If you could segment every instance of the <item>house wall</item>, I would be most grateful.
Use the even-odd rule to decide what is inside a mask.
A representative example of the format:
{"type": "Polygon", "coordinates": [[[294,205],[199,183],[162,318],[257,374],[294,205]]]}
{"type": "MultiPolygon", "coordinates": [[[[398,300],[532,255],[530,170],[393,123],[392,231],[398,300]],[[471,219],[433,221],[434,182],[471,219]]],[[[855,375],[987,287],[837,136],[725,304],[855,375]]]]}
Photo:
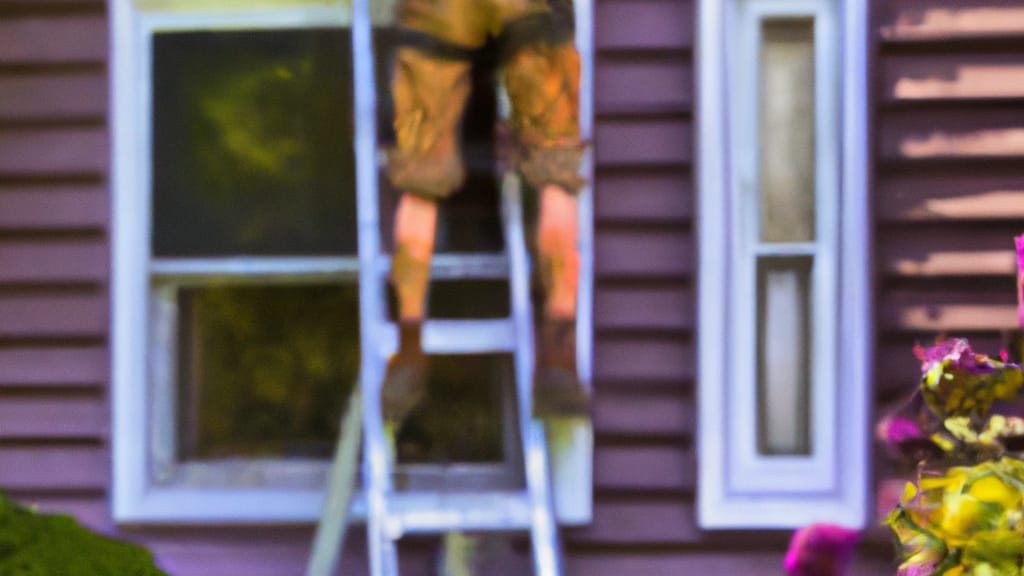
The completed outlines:
{"type": "MultiPolygon", "coordinates": [[[[910,352],[914,343],[929,344],[942,334],[968,337],[977,351],[996,355],[1004,346],[1003,330],[1016,328],[1016,263],[1012,237],[1024,233],[1024,55],[1024,2],[875,0],[876,55],[874,86],[876,313],[878,351],[876,359],[876,406],[880,412],[895,407],[919,378],[919,364],[910,352]]],[[[901,481],[894,479],[893,466],[878,454],[875,473],[882,482],[879,503],[898,497],[901,481]]]]}
{"type": "MultiPolygon", "coordinates": [[[[694,392],[695,388],[693,182],[694,0],[596,0],[596,73],[595,514],[593,526],[566,532],[571,574],[778,574],[788,534],[701,532],[695,522],[694,392]]],[[[22,500],[73,513],[98,530],[110,531],[109,275],[108,5],[98,0],[0,0],[0,487],[22,500]]],[[[999,329],[1012,326],[1014,305],[1012,235],[1024,231],[1024,86],[1024,3],[992,0],[872,0],[873,189],[878,346],[876,398],[880,409],[918,376],[910,347],[943,331],[971,336],[986,350],[999,349],[999,329]]],[[[280,528],[174,527],[120,530],[117,534],[147,544],[175,576],[301,574],[311,538],[310,526],[280,528]]],[[[428,574],[430,546],[417,542],[403,549],[404,574],[428,574]]],[[[365,557],[358,533],[342,569],[345,574],[365,574],[365,557]]],[[[890,570],[880,556],[864,555],[859,573],[880,575],[890,570]]],[[[502,572],[525,570],[527,557],[519,549],[502,572]]]]}
{"type": "Polygon", "coordinates": [[[881,403],[892,399],[916,379],[918,366],[908,351],[916,340],[926,344],[939,332],[969,337],[982,352],[997,353],[1002,346],[999,330],[1016,327],[1015,260],[1012,237],[1024,233],[1024,52],[1024,2],[941,0],[875,0],[878,61],[875,72],[875,156],[876,272],[878,276],[877,320],[879,340],[877,397],[881,403]]]}
{"type": "Polygon", "coordinates": [[[109,272],[107,225],[109,218],[107,100],[107,27],[103,3],[76,1],[46,3],[6,0],[0,2],[0,486],[20,499],[40,503],[43,508],[69,510],[102,525],[109,475],[107,382],[109,378],[107,289],[109,272]]]}

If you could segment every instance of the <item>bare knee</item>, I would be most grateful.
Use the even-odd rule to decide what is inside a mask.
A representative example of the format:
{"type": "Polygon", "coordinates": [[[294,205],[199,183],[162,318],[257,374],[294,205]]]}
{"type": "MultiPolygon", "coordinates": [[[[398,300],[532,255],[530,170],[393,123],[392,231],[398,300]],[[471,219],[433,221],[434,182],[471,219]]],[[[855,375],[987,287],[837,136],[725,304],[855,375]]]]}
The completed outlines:
{"type": "Polygon", "coordinates": [[[576,198],[564,189],[555,185],[549,185],[542,188],[540,202],[540,212],[538,226],[538,248],[543,255],[567,254],[576,252],[579,226],[578,205],[576,198]]]}
{"type": "Polygon", "coordinates": [[[399,203],[395,218],[395,241],[398,249],[405,251],[411,257],[418,260],[429,260],[433,250],[434,238],[436,233],[437,205],[434,200],[427,199],[411,194],[404,194],[399,203]]]}

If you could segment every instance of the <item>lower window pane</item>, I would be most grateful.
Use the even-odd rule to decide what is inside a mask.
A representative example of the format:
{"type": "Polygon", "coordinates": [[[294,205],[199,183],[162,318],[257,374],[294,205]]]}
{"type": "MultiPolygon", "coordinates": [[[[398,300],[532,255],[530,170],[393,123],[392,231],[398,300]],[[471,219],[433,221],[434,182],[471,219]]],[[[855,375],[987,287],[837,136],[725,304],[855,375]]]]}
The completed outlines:
{"type": "Polygon", "coordinates": [[[758,298],[758,441],[760,453],[772,455],[809,455],[811,451],[811,438],[809,421],[811,358],[811,278],[813,262],[811,257],[769,257],[758,260],[757,280],[758,298]]]}
{"type": "MultiPolygon", "coordinates": [[[[431,355],[428,389],[425,401],[410,417],[397,437],[398,457],[400,463],[466,463],[499,462],[504,459],[504,435],[503,392],[514,394],[512,385],[513,371],[512,357],[507,355],[485,354],[481,355],[431,355]]],[[[513,408],[515,403],[509,402],[508,407],[513,408]]]]}
{"type": "Polygon", "coordinates": [[[337,440],[339,418],[358,376],[360,362],[358,285],[334,285],[249,287],[209,287],[182,289],[179,296],[180,309],[178,443],[180,460],[195,460],[246,457],[288,458],[293,457],[329,457],[337,440]]]}
{"type": "MultiPolygon", "coordinates": [[[[338,439],[339,419],[360,372],[358,285],[334,285],[184,288],[179,291],[178,399],[177,420],[179,462],[243,458],[329,458],[338,439]]],[[[505,455],[505,421],[503,395],[513,395],[511,358],[506,355],[462,355],[431,357],[427,399],[410,417],[398,437],[399,459],[402,463],[501,462],[505,455]]]]}
{"type": "MultiPolygon", "coordinates": [[[[461,279],[457,280],[431,280],[427,300],[427,318],[432,319],[491,319],[504,318],[510,315],[510,295],[508,281],[504,279],[482,279],[472,280],[461,279]]],[[[393,286],[389,283],[388,292],[389,320],[398,321],[398,300],[393,286]]]]}

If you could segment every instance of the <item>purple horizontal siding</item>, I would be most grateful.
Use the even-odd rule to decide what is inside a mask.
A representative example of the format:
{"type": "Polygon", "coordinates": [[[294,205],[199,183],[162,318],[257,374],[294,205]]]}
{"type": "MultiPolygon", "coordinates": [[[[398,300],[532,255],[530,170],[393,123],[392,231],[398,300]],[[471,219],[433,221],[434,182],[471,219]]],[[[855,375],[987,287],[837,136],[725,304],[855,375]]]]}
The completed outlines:
{"type": "Polygon", "coordinates": [[[109,438],[109,421],[106,397],[96,394],[74,394],[64,390],[49,395],[35,389],[31,393],[15,396],[5,396],[0,404],[0,442],[14,440],[44,440],[57,442],[62,440],[91,441],[109,438]]]}
{"type": "Polygon", "coordinates": [[[0,238],[0,282],[12,284],[30,284],[35,285],[72,283],[76,284],[91,283],[105,286],[109,276],[109,247],[105,238],[98,234],[91,234],[68,240],[63,234],[52,238],[24,239],[14,235],[11,239],[0,238]]]}
{"type": "Polygon", "coordinates": [[[0,172],[12,177],[43,178],[61,175],[74,176],[106,172],[109,154],[106,126],[40,127],[33,126],[25,128],[9,128],[0,133],[0,149],[5,151],[0,157],[0,172]]]}
{"type": "MultiPolygon", "coordinates": [[[[642,117],[642,110],[633,109],[630,120],[614,118],[598,120],[595,130],[595,148],[598,170],[620,167],[639,168],[665,166],[686,166],[690,163],[692,140],[692,133],[689,121],[653,115],[649,117],[642,117]]],[[[603,110],[599,105],[597,111],[599,117],[603,110]]]]}
{"type": "Polygon", "coordinates": [[[0,0],[0,488],[23,502],[35,505],[42,511],[72,513],[89,526],[108,533],[113,530],[107,497],[111,472],[109,443],[110,417],[107,389],[109,378],[109,245],[106,238],[109,219],[107,105],[107,19],[102,1],[63,0],[42,3],[19,0],[0,0]]]}
{"type": "Polygon", "coordinates": [[[1019,112],[1024,103],[1024,56],[1017,47],[1024,42],[1024,9],[1020,4],[985,0],[874,0],[874,119],[876,171],[874,180],[875,238],[879,348],[877,367],[880,409],[915,381],[917,367],[909,348],[916,341],[927,343],[939,334],[965,334],[992,354],[1001,348],[1000,330],[1015,326],[1015,262],[1012,237],[1024,231],[1024,123],[1019,112]]]}
{"type": "MultiPolygon", "coordinates": [[[[690,449],[688,442],[694,431],[695,413],[693,399],[687,394],[693,384],[678,383],[674,386],[654,388],[639,388],[629,383],[618,383],[606,380],[600,385],[601,393],[596,395],[593,408],[595,433],[600,437],[605,437],[615,441],[630,440],[636,441],[637,445],[647,442],[676,442],[685,443],[677,447],[681,451],[690,449]]],[[[598,451],[602,447],[599,442],[598,451]]]]}
{"type": "Polygon", "coordinates": [[[0,196],[0,229],[12,231],[48,231],[61,232],[69,230],[84,231],[104,229],[109,221],[110,215],[109,196],[106,187],[97,184],[89,185],[60,184],[43,187],[7,186],[0,196]]]}
{"type": "Polygon", "coordinates": [[[674,446],[635,446],[627,444],[622,446],[607,446],[598,451],[595,456],[594,469],[594,485],[596,491],[601,492],[659,491],[690,492],[695,489],[695,454],[691,451],[683,451],[674,446]]]}
{"type": "Polygon", "coordinates": [[[109,353],[105,344],[101,343],[86,345],[67,345],[43,343],[16,343],[0,346],[0,391],[5,387],[15,388],[85,388],[105,386],[109,378],[109,353]]]}
{"type": "MultiPolygon", "coordinates": [[[[621,494],[599,494],[595,505],[593,521],[590,525],[573,531],[567,538],[570,545],[592,547],[609,546],[621,547],[621,554],[633,556],[642,554],[642,549],[654,546],[680,546],[700,540],[700,532],[696,525],[693,498],[685,494],[659,494],[655,497],[630,493],[621,494]],[[637,550],[628,550],[633,545],[637,550]]],[[[611,574],[600,570],[597,574],[611,574]]]]}
{"type": "Polygon", "coordinates": [[[1014,223],[1024,219],[1024,172],[1013,167],[1004,170],[994,166],[982,173],[966,171],[916,171],[908,173],[891,173],[877,183],[875,195],[879,220],[884,223],[918,224],[929,223],[942,224],[953,219],[964,222],[971,221],[982,223],[1014,223]]]}
{"type": "Polygon", "coordinates": [[[56,442],[44,445],[34,442],[19,443],[15,442],[5,442],[0,447],[0,486],[7,490],[61,491],[78,490],[102,490],[109,486],[110,476],[109,450],[103,445],[87,443],[61,444],[56,442]]]}
{"type": "MultiPolygon", "coordinates": [[[[57,13],[44,16],[20,16],[0,19],[0,64],[23,65],[51,65],[62,67],[72,64],[94,66],[103,65],[107,56],[108,36],[107,19],[103,13],[84,15],[79,14],[63,15],[57,13]]],[[[11,2],[5,0],[0,8],[5,10],[11,8],[11,2]]],[[[103,8],[97,3],[83,3],[89,8],[103,8]]]]}
{"type": "MultiPolygon", "coordinates": [[[[629,555],[604,551],[594,551],[577,555],[570,559],[569,567],[572,574],[617,574],[635,576],[657,576],[691,574],[703,576],[780,575],[784,552],[781,550],[767,551],[752,549],[740,550],[724,550],[717,548],[710,550],[659,550],[643,554],[629,555]]],[[[895,573],[894,567],[888,561],[865,557],[856,559],[850,576],[879,576],[895,573]]]]}
{"type": "Polygon", "coordinates": [[[676,332],[692,330],[695,322],[694,299],[692,291],[685,285],[673,283],[667,285],[635,283],[625,286],[610,285],[601,289],[595,296],[595,309],[602,311],[595,321],[596,330],[647,331],[655,330],[669,332],[676,332]]]}
{"type": "Polygon", "coordinates": [[[108,300],[105,294],[71,295],[34,290],[30,296],[13,295],[9,296],[0,294],[0,318],[6,319],[0,326],[0,338],[92,338],[103,339],[107,334],[109,321],[108,300]]]}
{"type": "Polygon", "coordinates": [[[599,575],[671,573],[653,567],[652,558],[674,549],[682,567],[691,545],[701,539],[694,512],[696,461],[693,448],[695,355],[695,241],[693,231],[693,134],[695,2],[688,0],[596,0],[596,152],[595,213],[597,219],[595,309],[595,504],[593,524],[567,534],[570,573],[599,575]],[[604,549],[598,562],[592,552],[604,549]]]}
{"type": "Polygon", "coordinates": [[[105,117],[108,98],[108,87],[107,76],[102,67],[83,71],[56,72],[44,74],[29,74],[0,78],[0,100],[5,104],[0,110],[0,119],[16,121],[28,121],[35,120],[51,122],[57,119],[86,120],[105,117]]]}
{"type": "Polygon", "coordinates": [[[964,233],[960,235],[950,235],[948,227],[940,223],[928,224],[921,223],[911,227],[901,227],[887,228],[878,235],[878,243],[886,247],[885,252],[879,255],[879,267],[888,274],[919,278],[956,276],[969,277],[990,276],[997,281],[1015,273],[1017,263],[1013,250],[1007,249],[1007,238],[1019,233],[1019,221],[1008,220],[997,222],[978,222],[974,226],[962,221],[958,226],[964,233]]]}
{"type": "Polygon", "coordinates": [[[1021,32],[1021,23],[1024,19],[1024,7],[1016,3],[997,0],[874,0],[872,7],[876,16],[875,29],[884,49],[887,45],[925,44],[932,43],[952,45],[966,40],[1018,39],[1021,32]]]}
{"type": "Polygon", "coordinates": [[[645,224],[681,224],[689,221],[693,214],[692,178],[687,170],[670,171],[666,173],[659,171],[635,172],[606,170],[595,181],[595,195],[599,200],[595,208],[598,223],[624,221],[637,225],[645,224]]]}

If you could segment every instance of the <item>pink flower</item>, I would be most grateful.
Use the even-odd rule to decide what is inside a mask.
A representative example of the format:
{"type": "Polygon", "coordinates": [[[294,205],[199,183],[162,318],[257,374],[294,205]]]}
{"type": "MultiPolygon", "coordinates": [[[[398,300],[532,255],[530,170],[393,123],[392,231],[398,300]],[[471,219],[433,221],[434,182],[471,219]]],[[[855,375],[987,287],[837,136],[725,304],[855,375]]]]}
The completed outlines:
{"type": "Polygon", "coordinates": [[[882,420],[879,425],[878,433],[887,444],[894,446],[907,441],[923,438],[924,435],[916,422],[908,418],[897,416],[882,420]]]}
{"type": "Polygon", "coordinates": [[[812,524],[796,531],[793,536],[783,565],[790,576],[843,576],[847,572],[856,545],[860,538],[860,532],[836,525],[828,524],[812,524]]]}
{"type": "Polygon", "coordinates": [[[961,370],[971,374],[990,374],[996,371],[996,367],[983,355],[974,353],[968,341],[961,338],[950,338],[926,349],[916,345],[914,349],[915,354],[922,362],[922,374],[927,374],[939,364],[942,364],[944,369],[949,371],[961,370]]]}

